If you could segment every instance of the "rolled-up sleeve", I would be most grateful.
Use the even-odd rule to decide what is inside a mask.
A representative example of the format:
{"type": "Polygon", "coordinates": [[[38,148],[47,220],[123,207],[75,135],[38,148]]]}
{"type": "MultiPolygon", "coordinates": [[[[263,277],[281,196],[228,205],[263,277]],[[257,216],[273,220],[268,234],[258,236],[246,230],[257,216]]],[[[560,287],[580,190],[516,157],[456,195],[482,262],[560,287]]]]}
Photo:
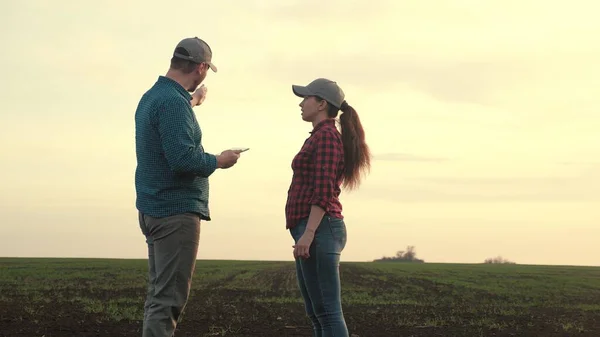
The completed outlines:
{"type": "Polygon", "coordinates": [[[317,205],[327,212],[331,200],[334,196],[337,179],[337,173],[340,160],[343,156],[343,150],[334,134],[330,132],[321,132],[315,140],[314,162],[313,177],[314,184],[313,189],[313,194],[309,202],[312,205],[317,205]]]}
{"type": "Polygon", "coordinates": [[[158,115],[158,130],[161,138],[161,142],[165,156],[170,168],[175,172],[186,173],[192,173],[206,177],[210,176],[217,168],[217,163],[216,156],[208,153],[203,150],[202,146],[197,146],[194,140],[194,117],[186,105],[184,101],[177,99],[167,101],[159,110],[158,115]]]}

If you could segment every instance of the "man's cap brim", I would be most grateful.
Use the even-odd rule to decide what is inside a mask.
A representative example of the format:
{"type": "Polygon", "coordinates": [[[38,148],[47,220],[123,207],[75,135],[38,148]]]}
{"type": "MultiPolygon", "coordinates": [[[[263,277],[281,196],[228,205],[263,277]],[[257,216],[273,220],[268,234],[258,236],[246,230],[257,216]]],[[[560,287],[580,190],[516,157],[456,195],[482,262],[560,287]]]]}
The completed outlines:
{"type": "Polygon", "coordinates": [[[201,63],[203,62],[208,64],[210,68],[213,72],[217,72],[217,68],[212,62],[202,61],[199,60],[194,58],[193,56],[185,55],[175,52],[172,55],[178,58],[186,60],[197,63],[201,63]]]}
{"type": "Polygon", "coordinates": [[[216,73],[217,71],[217,67],[211,62],[207,62],[207,63],[210,67],[212,71],[216,73]]]}

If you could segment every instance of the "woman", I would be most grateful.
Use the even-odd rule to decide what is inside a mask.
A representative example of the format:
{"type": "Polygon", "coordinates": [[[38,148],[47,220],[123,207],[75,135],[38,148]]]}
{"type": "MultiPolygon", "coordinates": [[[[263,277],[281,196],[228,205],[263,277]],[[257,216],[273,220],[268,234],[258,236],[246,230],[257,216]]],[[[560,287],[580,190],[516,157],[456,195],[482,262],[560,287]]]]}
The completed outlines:
{"type": "Polygon", "coordinates": [[[346,102],[344,93],[335,81],[319,78],[304,86],[293,85],[292,89],[295,95],[304,98],[300,104],[303,120],[312,123],[314,129],[292,162],[293,176],[286,205],[286,227],[290,232],[295,242],[293,254],[296,261],[298,284],[305,303],[306,312],[312,322],[315,337],[348,337],[348,330],[342,313],[339,267],[340,255],[346,244],[346,229],[342,214],[342,206],[339,200],[341,187],[352,189],[358,187],[362,173],[370,168],[370,152],[365,140],[364,132],[356,111],[346,102]],[[342,113],[340,117],[341,135],[336,126],[336,118],[340,109],[342,113]]]}

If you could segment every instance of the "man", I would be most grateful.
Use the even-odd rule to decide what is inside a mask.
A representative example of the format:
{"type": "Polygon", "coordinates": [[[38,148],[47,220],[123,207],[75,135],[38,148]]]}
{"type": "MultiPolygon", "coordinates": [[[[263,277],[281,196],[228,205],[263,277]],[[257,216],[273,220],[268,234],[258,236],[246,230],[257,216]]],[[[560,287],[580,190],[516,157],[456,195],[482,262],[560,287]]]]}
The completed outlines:
{"type": "Polygon", "coordinates": [[[212,62],[212,51],[206,42],[196,37],[183,39],[175,48],[168,73],[159,77],[155,84],[141,98],[135,114],[137,167],[135,172],[136,206],[139,211],[139,222],[148,246],[149,271],[148,290],[144,312],[143,337],[171,337],[188,300],[199,242],[200,220],[211,221],[208,204],[209,194],[209,177],[217,168],[224,169],[234,166],[240,155],[239,151],[228,150],[216,155],[205,152],[202,143],[202,132],[191,107],[202,104],[206,93],[204,86],[198,88],[206,76],[209,68],[216,72],[216,68],[212,62]]]}

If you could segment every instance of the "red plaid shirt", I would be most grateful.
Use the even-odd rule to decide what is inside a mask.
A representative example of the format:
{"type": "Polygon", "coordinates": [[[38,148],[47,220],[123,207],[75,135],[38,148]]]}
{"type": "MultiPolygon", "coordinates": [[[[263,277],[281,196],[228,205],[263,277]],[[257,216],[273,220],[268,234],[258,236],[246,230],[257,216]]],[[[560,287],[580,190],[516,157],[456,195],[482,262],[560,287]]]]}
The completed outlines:
{"type": "Polygon", "coordinates": [[[344,161],[343,148],[341,136],[336,127],[334,119],[327,119],[315,126],[309,137],[304,143],[300,151],[294,158],[292,162],[293,178],[289,188],[287,201],[285,209],[286,215],[286,228],[294,227],[299,220],[309,216],[312,205],[316,205],[324,209],[327,215],[343,219],[342,212],[342,206],[339,199],[344,161]]]}

